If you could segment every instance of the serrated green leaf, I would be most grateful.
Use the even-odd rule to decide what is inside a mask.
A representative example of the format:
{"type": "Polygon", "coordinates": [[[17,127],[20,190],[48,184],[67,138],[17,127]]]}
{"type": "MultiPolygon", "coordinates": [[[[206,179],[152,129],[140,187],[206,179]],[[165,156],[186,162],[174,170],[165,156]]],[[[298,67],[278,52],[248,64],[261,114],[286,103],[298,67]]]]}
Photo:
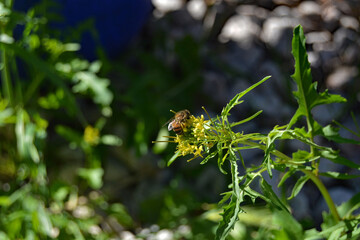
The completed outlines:
{"type": "Polygon", "coordinates": [[[213,153],[208,154],[200,164],[202,165],[207,163],[210,159],[215,157],[217,154],[217,152],[215,151],[211,152],[213,153]]]}
{"type": "Polygon", "coordinates": [[[222,205],[227,201],[229,200],[232,195],[232,191],[227,191],[229,192],[225,192],[220,195],[223,195],[223,198],[220,200],[218,204],[221,205],[222,205]]]}
{"type": "Polygon", "coordinates": [[[232,183],[233,193],[232,191],[231,199],[230,203],[224,209],[223,217],[218,226],[215,239],[218,240],[225,240],[228,235],[233,228],[238,218],[238,214],[244,211],[240,207],[240,205],[243,200],[243,193],[240,188],[239,183],[240,185],[240,180],[238,174],[237,158],[235,154],[230,147],[229,151],[229,156],[231,165],[232,183]]]}
{"type": "Polygon", "coordinates": [[[285,205],[278,197],[272,189],[271,185],[268,184],[264,178],[261,178],[260,184],[263,194],[266,198],[263,199],[269,203],[269,204],[278,208],[285,211],[289,212],[289,211],[285,205]]]}
{"type": "Polygon", "coordinates": [[[297,85],[298,90],[293,92],[295,97],[298,102],[299,107],[290,121],[288,128],[295,124],[299,118],[299,117],[304,116],[306,117],[308,125],[308,131],[313,133],[314,129],[314,120],[311,113],[312,108],[318,105],[324,104],[328,104],[338,102],[345,102],[346,99],[338,95],[330,94],[326,91],[318,94],[317,87],[317,83],[312,81],[311,71],[310,64],[308,60],[308,56],[306,52],[305,41],[305,36],[302,28],[300,25],[295,28],[293,33],[292,48],[292,54],[295,60],[295,73],[291,76],[297,85]]]}
{"type": "Polygon", "coordinates": [[[288,200],[289,200],[295,197],[301,190],[304,185],[309,179],[309,177],[307,175],[303,175],[305,176],[300,177],[297,181],[294,186],[291,194],[289,198],[288,196],[288,200]]]}

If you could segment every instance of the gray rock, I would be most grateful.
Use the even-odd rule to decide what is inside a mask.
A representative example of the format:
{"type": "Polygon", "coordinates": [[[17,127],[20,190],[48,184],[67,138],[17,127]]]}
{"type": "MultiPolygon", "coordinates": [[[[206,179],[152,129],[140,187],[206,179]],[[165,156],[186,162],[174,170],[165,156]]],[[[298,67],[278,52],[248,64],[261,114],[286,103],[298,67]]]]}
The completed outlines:
{"type": "Polygon", "coordinates": [[[273,48],[279,53],[283,56],[290,57],[291,49],[291,41],[294,27],[300,23],[297,19],[289,17],[272,17],[265,21],[261,35],[261,39],[268,45],[273,48]]]}
{"type": "Polygon", "coordinates": [[[327,85],[327,88],[332,89],[336,89],[341,88],[353,79],[358,75],[358,71],[357,67],[350,67],[345,66],[337,68],[333,73],[332,73],[329,75],[326,81],[327,85]]]}
{"type": "MultiPolygon", "coordinates": [[[[281,17],[294,17],[294,12],[290,7],[282,5],[281,5],[277,7],[273,10],[271,14],[274,16],[281,17]]],[[[296,13],[298,13],[297,11],[296,13]]]]}
{"type": "Polygon", "coordinates": [[[357,40],[359,36],[358,35],[355,31],[345,28],[342,27],[335,31],[333,35],[333,41],[335,44],[337,49],[339,50],[346,47],[350,44],[353,44],[357,40]]]}
{"type": "Polygon", "coordinates": [[[298,12],[303,16],[320,16],[321,10],[322,10],[320,5],[315,1],[302,1],[297,8],[298,12]]]}
{"type": "Polygon", "coordinates": [[[238,43],[241,47],[246,48],[250,47],[255,42],[259,35],[261,31],[260,26],[253,22],[249,16],[235,15],[228,20],[223,28],[221,33],[219,37],[221,41],[225,41],[232,40],[238,43]]]}
{"type": "Polygon", "coordinates": [[[306,34],[306,43],[310,44],[317,43],[325,43],[331,41],[331,39],[332,37],[330,32],[326,31],[318,31],[314,32],[310,32],[306,34]]]}
{"type": "Polygon", "coordinates": [[[253,5],[249,5],[243,4],[245,5],[240,5],[236,10],[237,13],[242,16],[247,16],[254,17],[260,20],[264,20],[268,17],[270,13],[267,9],[253,5]]]}
{"type": "Polygon", "coordinates": [[[342,16],[340,19],[340,24],[345,28],[351,29],[357,31],[359,30],[359,22],[356,18],[349,16],[342,16]]]}
{"type": "Polygon", "coordinates": [[[342,53],[341,58],[342,60],[345,64],[354,65],[358,63],[360,59],[359,53],[360,51],[360,44],[352,44],[354,45],[349,45],[342,53]]]}
{"type": "Polygon", "coordinates": [[[325,6],[324,7],[321,12],[321,15],[324,22],[324,27],[331,32],[338,28],[339,24],[339,20],[341,16],[341,12],[339,10],[336,6],[337,5],[330,4],[325,6]]]}

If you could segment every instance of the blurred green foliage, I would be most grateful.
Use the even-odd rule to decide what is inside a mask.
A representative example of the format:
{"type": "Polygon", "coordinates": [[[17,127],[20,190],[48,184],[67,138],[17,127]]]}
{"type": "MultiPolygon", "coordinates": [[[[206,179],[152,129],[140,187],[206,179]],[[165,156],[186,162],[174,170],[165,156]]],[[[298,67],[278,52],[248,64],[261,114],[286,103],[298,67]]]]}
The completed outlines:
{"type": "MultiPolygon", "coordinates": [[[[171,40],[172,44],[164,44],[167,40],[166,34],[160,33],[146,46],[140,46],[116,60],[110,60],[100,53],[100,59],[89,63],[76,52],[82,47],[76,42],[84,29],[93,31],[91,20],[75,27],[73,33],[65,36],[48,25],[49,21],[57,21],[62,18],[49,10],[56,5],[51,1],[41,1],[26,12],[18,12],[12,9],[13,1],[0,1],[1,90],[0,102],[0,239],[107,239],[120,236],[126,229],[142,239],[157,232],[136,231],[151,224],[158,226],[159,230],[169,228],[173,233],[175,239],[213,239],[216,223],[207,219],[202,215],[206,210],[194,196],[193,190],[184,189],[179,191],[175,188],[169,187],[138,199],[138,209],[130,211],[120,202],[130,200],[123,196],[127,193],[116,194],[117,191],[135,191],[131,183],[139,184],[148,174],[142,158],[151,156],[150,142],[157,136],[168,134],[163,125],[171,116],[169,109],[178,110],[192,105],[201,83],[201,67],[200,43],[189,36],[171,40]],[[120,163],[125,172],[116,174],[119,185],[109,191],[104,184],[112,185],[106,171],[113,168],[113,159],[120,163]]],[[[153,149],[155,153],[169,156],[173,150],[156,144],[153,149]]],[[[156,172],[165,167],[164,159],[155,159],[156,172]]],[[[197,173],[197,168],[188,172],[193,176],[197,173]]]]}

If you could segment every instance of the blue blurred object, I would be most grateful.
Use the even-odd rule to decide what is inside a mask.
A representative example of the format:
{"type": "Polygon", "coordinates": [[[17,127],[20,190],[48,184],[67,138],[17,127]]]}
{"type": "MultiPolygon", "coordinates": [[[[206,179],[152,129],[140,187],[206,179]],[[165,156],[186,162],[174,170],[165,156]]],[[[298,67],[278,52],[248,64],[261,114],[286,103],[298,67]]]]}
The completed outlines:
{"type": "MultiPolygon", "coordinates": [[[[100,43],[109,57],[112,58],[116,57],[121,51],[125,49],[131,41],[139,32],[150,15],[152,8],[151,0],[105,0],[101,1],[93,0],[53,0],[61,6],[54,11],[63,16],[64,20],[63,22],[51,24],[60,29],[66,29],[70,27],[74,27],[89,19],[94,20],[94,26],[98,35],[98,39],[91,33],[91,29],[85,31],[82,36],[80,53],[90,60],[96,59],[96,43],[100,43]]],[[[14,1],[14,9],[25,11],[40,0],[31,0],[21,1],[14,1]]]]}

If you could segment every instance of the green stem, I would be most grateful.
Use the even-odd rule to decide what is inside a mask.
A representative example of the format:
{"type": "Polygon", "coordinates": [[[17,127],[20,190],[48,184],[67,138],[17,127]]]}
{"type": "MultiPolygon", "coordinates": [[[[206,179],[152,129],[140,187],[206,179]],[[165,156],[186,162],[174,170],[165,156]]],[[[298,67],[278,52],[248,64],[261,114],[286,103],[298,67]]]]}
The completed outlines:
{"type": "Polygon", "coordinates": [[[300,170],[304,173],[311,179],[318,188],[323,196],[336,223],[340,221],[341,220],[340,216],[332,199],[327,189],[319,178],[319,177],[314,174],[313,172],[306,170],[300,170]]]}

